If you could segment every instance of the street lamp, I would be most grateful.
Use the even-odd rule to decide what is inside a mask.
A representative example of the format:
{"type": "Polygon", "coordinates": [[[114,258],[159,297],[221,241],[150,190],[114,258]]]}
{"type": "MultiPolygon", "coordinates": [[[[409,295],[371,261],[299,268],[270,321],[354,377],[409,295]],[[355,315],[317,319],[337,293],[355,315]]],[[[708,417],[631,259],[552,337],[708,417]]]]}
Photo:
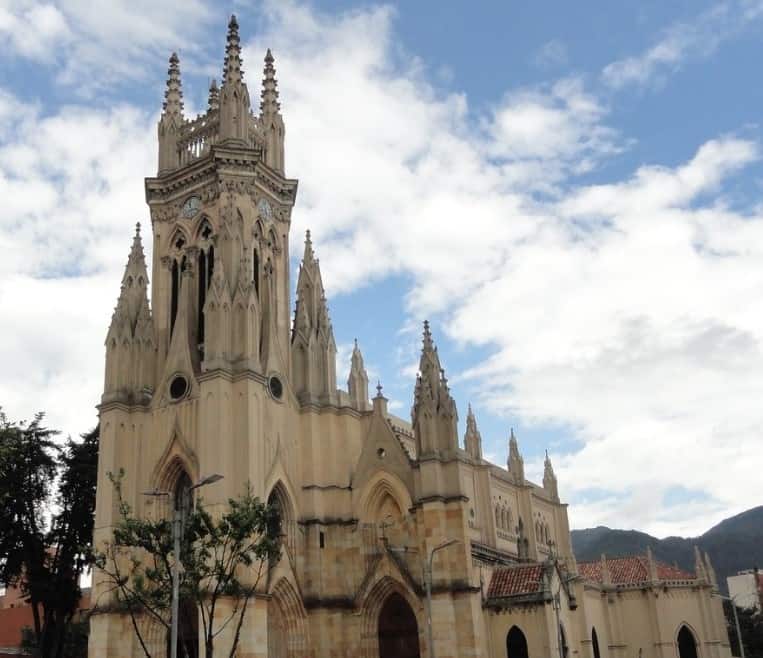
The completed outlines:
{"type": "Polygon", "coordinates": [[[427,626],[429,650],[430,658],[435,658],[435,652],[433,640],[432,617],[432,602],[431,598],[433,557],[436,552],[461,542],[457,539],[451,539],[443,542],[436,546],[430,551],[427,562],[425,563],[424,576],[426,590],[427,610],[427,626]]]}
{"type": "MultiPolygon", "coordinates": [[[[161,497],[166,496],[173,504],[173,521],[172,525],[173,535],[173,549],[175,557],[172,568],[172,592],[171,615],[171,641],[170,658],[177,658],[179,603],[180,559],[180,543],[182,531],[181,525],[182,521],[181,510],[176,507],[173,493],[156,489],[152,491],[142,492],[148,496],[161,497]]],[[[219,474],[212,474],[203,478],[189,488],[189,491],[223,480],[223,476],[219,474]]]]}
{"type": "Polygon", "coordinates": [[[737,607],[735,601],[736,596],[732,597],[725,596],[719,593],[714,593],[713,595],[718,597],[731,603],[734,616],[735,625],[738,642],[740,650],[740,654],[741,658],[745,658],[745,652],[740,629],[737,611],[737,607]]]}

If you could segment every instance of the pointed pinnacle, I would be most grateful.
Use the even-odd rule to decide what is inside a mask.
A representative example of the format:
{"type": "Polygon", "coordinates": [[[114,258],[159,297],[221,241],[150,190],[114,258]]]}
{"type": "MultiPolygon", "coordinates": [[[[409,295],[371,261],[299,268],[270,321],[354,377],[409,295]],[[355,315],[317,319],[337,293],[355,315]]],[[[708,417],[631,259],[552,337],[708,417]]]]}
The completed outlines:
{"type": "Polygon", "coordinates": [[[243,82],[243,75],[240,45],[240,40],[238,32],[238,22],[234,13],[229,21],[223,73],[223,86],[227,83],[235,84],[243,82]]]}
{"type": "Polygon", "coordinates": [[[139,221],[136,223],[135,229],[136,227],[135,237],[139,237],[140,235],[140,231],[141,225],[139,221]]]}
{"type": "Polygon", "coordinates": [[[169,59],[169,66],[167,74],[168,75],[163,105],[163,112],[166,114],[178,114],[182,116],[183,104],[182,100],[183,96],[179,64],[179,59],[177,53],[173,52],[169,59]]]}
{"type": "Polygon", "coordinates": [[[269,48],[265,58],[264,77],[262,83],[260,110],[262,115],[268,114],[272,115],[278,113],[280,109],[280,105],[278,101],[279,93],[277,87],[277,81],[275,77],[276,72],[273,65],[274,59],[269,48]]]}
{"type": "Polygon", "coordinates": [[[208,106],[209,110],[215,110],[219,109],[219,92],[217,84],[216,79],[213,78],[210,84],[209,91],[208,102],[208,106]]]}
{"type": "Polygon", "coordinates": [[[424,349],[432,349],[433,347],[432,336],[430,330],[430,326],[428,320],[425,320],[424,323],[423,337],[423,341],[424,349]]]}

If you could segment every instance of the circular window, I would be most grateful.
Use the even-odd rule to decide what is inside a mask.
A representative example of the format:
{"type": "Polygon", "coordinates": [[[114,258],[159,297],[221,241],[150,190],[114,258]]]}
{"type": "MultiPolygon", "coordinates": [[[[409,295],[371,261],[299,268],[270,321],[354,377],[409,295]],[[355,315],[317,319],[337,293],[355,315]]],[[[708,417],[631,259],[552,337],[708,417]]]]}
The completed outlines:
{"type": "Polygon", "coordinates": [[[272,396],[276,399],[281,400],[283,393],[283,385],[280,379],[276,376],[271,376],[268,381],[268,388],[272,396]]]}
{"type": "Polygon", "coordinates": [[[188,380],[182,375],[176,375],[171,381],[169,389],[170,395],[173,400],[178,400],[185,396],[189,389],[188,380]]]}

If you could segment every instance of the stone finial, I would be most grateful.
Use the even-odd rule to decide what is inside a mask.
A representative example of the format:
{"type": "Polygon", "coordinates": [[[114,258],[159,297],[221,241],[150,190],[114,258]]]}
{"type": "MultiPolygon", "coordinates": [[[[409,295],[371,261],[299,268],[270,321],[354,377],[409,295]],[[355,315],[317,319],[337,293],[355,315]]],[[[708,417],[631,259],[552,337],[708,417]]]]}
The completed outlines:
{"type": "Polygon", "coordinates": [[[163,115],[167,116],[172,115],[182,117],[183,113],[183,97],[181,77],[179,65],[179,59],[177,53],[173,52],[169,59],[168,75],[163,106],[163,115]]]}
{"type": "Polygon", "coordinates": [[[352,401],[356,408],[362,411],[367,408],[368,392],[368,376],[364,364],[363,357],[358,345],[357,339],[355,339],[351,358],[351,367],[348,379],[348,392],[352,401]]]}
{"type": "Polygon", "coordinates": [[[716,589],[718,589],[718,583],[716,573],[711,561],[707,550],[704,554],[704,562],[707,575],[709,581],[712,586],[716,589]]]}
{"type": "Polygon", "coordinates": [[[708,578],[705,567],[699,547],[694,544],[693,549],[695,560],[695,576],[697,580],[708,582],[708,578]]]}
{"type": "Polygon", "coordinates": [[[303,265],[310,263],[312,263],[316,261],[313,248],[313,244],[311,238],[311,232],[308,228],[305,233],[304,249],[303,260],[303,265]]]}
{"type": "Polygon", "coordinates": [[[421,455],[453,453],[458,447],[457,423],[458,417],[455,402],[450,394],[443,368],[441,367],[437,350],[433,342],[428,320],[424,324],[422,349],[419,366],[419,373],[414,390],[414,402],[412,410],[412,420],[417,443],[417,454],[421,455]]]}
{"type": "Polygon", "coordinates": [[[388,412],[388,402],[387,398],[383,395],[383,391],[382,386],[379,380],[376,387],[377,393],[373,400],[373,408],[374,412],[381,415],[386,417],[388,412]]]}
{"type": "Polygon", "coordinates": [[[275,76],[274,58],[270,49],[268,49],[265,58],[265,62],[262,85],[261,96],[260,111],[262,116],[279,114],[280,109],[280,104],[278,101],[279,93],[277,87],[277,80],[275,76]]]}
{"type": "Polygon", "coordinates": [[[466,432],[464,438],[465,451],[473,458],[477,460],[481,460],[482,456],[481,435],[477,427],[476,419],[473,412],[470,402],[468,406],[466,424],[466,432]]]}
{"type": "Polygon", "coordinates": [[[217,84],[216,79],[213,78],[210,84],[209,90],[208,103],[208,111],[215,111],[219,110],[219,90],[217,84]]]}
{"type": "Polygon", "coordinates": [[[518,443],[512,426],[510,430],[509,445],[509,454],[507,464],[507,468],[513,477],[515,482],[520,485],[524,485],[524,469],[523,458],[519,452],[518,443]]]}
{"type": "Polygon", "coordinates": [[[243,82],[243,74],[240,43],[240,39],[238,30],[239,26],[235,14],[229,20],[223,75],[223,85],[228,84],[236,84],[243,82]]]}
{"type": "Polygon", "coordinates": [[[551,461],[548,454],[547,449],[545,452],[543,484],[544,489],[556,500],[558,500],[558,485],[551,461]]]}

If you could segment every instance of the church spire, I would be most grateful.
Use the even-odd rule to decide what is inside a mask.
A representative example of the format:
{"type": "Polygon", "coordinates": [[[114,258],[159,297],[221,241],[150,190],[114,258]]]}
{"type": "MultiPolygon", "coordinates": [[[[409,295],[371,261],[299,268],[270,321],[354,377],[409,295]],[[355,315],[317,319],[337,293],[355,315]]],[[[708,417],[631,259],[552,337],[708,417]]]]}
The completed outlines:
{"type": "Polygon", "coordinates": [[[243,78],[240,41],[237,18],[233,14],[229,22],[222,83],[220,90],[220,131],[219,136],[221,141],[232,140],[247,145],[249,138],[250,102],[248,90],[243,78]]]}
{"type": "Polygon", "coordinates": [[[148,282],[147,270],[140,232],[140,225],[138,222],[122,280],[120,294],[113,314],[106,341],[107,348],[104,399],[141,400],[141,391],[153,387],[154,332],[147,292],[148,282]]]}
{"type": "Polygon", "coordinates": [[[355,339],[351,359],[351,367],[348,379],[348,391],[353,404],[358,410],[365,410],[368,406],[368,376],[365,368],[362,354],[358,346],[357,338],[355,339]]]}
{"type": "Polygon", "coordinates": [[[209,90],[208,103],[208,111],[213,112],[219,110],[219,90],[217,85],[217,81],[213,78],[210,84],[209,90]]]}
{"type": "Polygon", "coordinates": [[[265,58],[264,76],[262,83],[260,110],[262,116],[278,114],[280,110],[280,105],[278,101],[279,93],[277,87],[277,80],[275,76],[274,58],[270,49],[268,48],[265,58]]]}
{"type": "Polygon", "coordinates": [[[168,74],[162,112],[158,126],[159,155],[158,160],[158,170],[159,176],[178,167],[178,140],[180,131],[184,122],[183,109],[183,95],[178,56],[174,51],[169,60],[168,74]]]}
{"type": "Polygon", "coordinates": [[[280,111],[279,94],[275,75],[274,58],[269,48],[266,53],[262,84],[259,121],[265,141],[265,161],[268,166],[282,174],[284,173],[284,143],[285,127],[280,111]]]}
{"type": "Polygon", "coordinates": [[[336,395],[336,344],[321,275],[319,261],[315,256],[309,231],[306,231],[304,254],[297,280],[295,315],[291,340],[294,380],[294,388],[301,401],[326,401],[333,402],[336,395]]]}
{"type": "Polygon", "coordinates": [[[239,31],[238,33],[239,26],[235,14],[232,14],[229,22],[223,72],[223,85],[230,84],[238,84],[243,82],[243,75],[241,53],[239,31]]]}
{"type": "Polygon", "coordinates": [[[470,456],[476,460],[482,460],[482,454],[481,435],[477,427],[476,419],[472,410],[471,404],[469,404],[467,414],[465,439],[465,450],[470,456]]]}
{"type": "Polygon", "coordinates": [[[412,418],[417,444],[417,456],[421,456],[451,452],[458,447],[457,426],[458,418],[455,403],[450,393],[444,370],[441,366],[437,350],[432,339],[428,321],[424,321],[424,325],[422,351],[417,379],[414,391],[414,403],[412,411],[412,418]]]}
{"type": "Polygon", "coordinates": [[[519,451],[517,440],[514,433],[513,428],[511,428],[509,442],[509,454],[507,466],[516,483],[522,485],[524,484],[524,466],[523,459],[519,451]]]}
{"type": "Polygon", "coordinates": [[[179,59],[177,54],[173,52],[169,59],[168,77],[167,81],[163,106],[163,116],[170,115],[182,118],[184,109],[182,86],[179,64],[179,59]]]}
{"type": "Polygon", "coordinates": [[[140,231],[140,223],[137,223],[128,259],[122,279],[120,293],[112,323],[123,321],[128,324],[129,334],[133,335],[139,312],[144,304],[148,304],[147,289],[148,281],[147,270],[140,231]]]}
{"type": "Polygon", "coordinates": [[[543,487],[551,496],[555,500],[559,500],[557,479],[554,472],[547,450],[546,449],[544,464],[544,468],[543,487]]]}

